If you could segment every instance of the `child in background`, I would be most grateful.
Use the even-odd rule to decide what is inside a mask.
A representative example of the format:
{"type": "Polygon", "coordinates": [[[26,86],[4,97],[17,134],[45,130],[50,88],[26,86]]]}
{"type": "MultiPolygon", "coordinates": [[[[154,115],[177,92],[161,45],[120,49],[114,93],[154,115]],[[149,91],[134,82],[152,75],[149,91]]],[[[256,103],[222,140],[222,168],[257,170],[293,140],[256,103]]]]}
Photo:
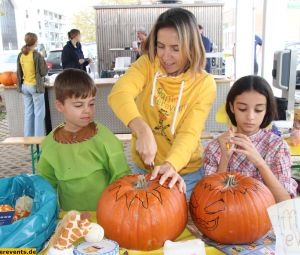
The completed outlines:
{"type": "Polygon", "coordinates": [[[96,88],[94,83],[87,73],[81,70],[71,69],[67,69],[57,76],[54,85],[56,97],[55,103],[57,110],[63,114],[65,119],[64,123],[52,131],[45,139],[42,145],[43,150],[38,165],[38,173],[49,181],[58,193],[60,205],[63,210],[77,210],[82,211],[87,210],[92,211],[96,210],[99,197],[106,186],[122,176],[130,174],[129,168],[123,151],[123,147],[121,143],[107,127],[93,121],[95,113],[95,102],[96,88]]]}
{"type": "Polygon", "coordinates": [[[297,182],[291,178],[291,157],[287,143],[280,137],[276,135],[270,130],[264,129],[269,125],[276,115],[276,105],[272,90],[267,81],[260,77],[256,76],[245,76],[236,81],[229,92],[226,102],[226,111],[233,125],[236,126],[236,131],[230,130],[221,135],[207,146],[204,153],[204,167],[205,175],[209,175],[218,172],[239,172],[244,175],[252,177],[263,182],[269,188],[277,202],[283,201],[296,196],[297,182]]]}

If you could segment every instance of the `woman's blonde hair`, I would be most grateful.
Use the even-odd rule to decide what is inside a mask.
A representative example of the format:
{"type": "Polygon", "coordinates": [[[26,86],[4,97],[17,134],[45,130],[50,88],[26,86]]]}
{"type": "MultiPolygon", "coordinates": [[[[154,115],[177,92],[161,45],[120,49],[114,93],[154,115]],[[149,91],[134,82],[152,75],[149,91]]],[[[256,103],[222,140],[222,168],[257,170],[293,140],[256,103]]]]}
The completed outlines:
{"type": "Polygon", "coordinates": [[[174,28],[177,32],[179,40],[179,50],[181,54],[183,59],[187,59],[187,62],[183,68],[184,70],[191,69],[192,73],[197,73],[202,72],[205,66],[206,61],[205,56],[205,51],[199,31],[197,21],[194,15],[190,11],[180,8],[171,8],[160,15],[146,40],[144,48],[144,53],[148,55],[151,62],[154,62],[155,57],[157,53],[157,35],[159,30],[163,28],[174,28]]]}
{"type": "Polygon", "coordinates": [[[25,43],[25,44],[22,48],[22,50],[21,50],[24,55],[28,55],[29,52],[31,47],[36,44],[36,43],[38,39],[37,35],[33,33],[28,32],[28,33],[25,34],[25,39],[24,37],[25,43]]]}

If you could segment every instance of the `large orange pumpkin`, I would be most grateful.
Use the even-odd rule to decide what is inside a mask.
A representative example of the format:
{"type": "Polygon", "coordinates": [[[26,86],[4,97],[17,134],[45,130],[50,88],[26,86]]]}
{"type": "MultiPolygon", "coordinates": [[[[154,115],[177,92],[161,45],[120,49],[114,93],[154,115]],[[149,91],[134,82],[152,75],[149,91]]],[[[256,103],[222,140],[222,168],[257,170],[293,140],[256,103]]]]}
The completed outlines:
{"type": "Polygon", "coordinates": [[[190,203],[190,210],[193,221],[199,230],[205,235],[211,239],[220,243],[227,244],[241,244],[253,242],[265,235],[271,228],[271,224],[267,212],[267,208],[275,203],[274,197],[268,188],[261,182],[251,177],[244,176],[239,173],[217,173],[205,177],[197,184],[192,193],[190,203]]]}
{"type": "Polygon", "coordinates": [[[16,84],[17,82],[17,76],[15,72],[5,72],[1,73],[1,79],[0,77],[1,84],[2,84],[6,86],[11,86],[16,84]]]}
{"type": "Polygon", "coordinates": [[[159,248],[163,246],[166,240],[174,240],[181,234],[185,227],[187,222],[187,205],[185,195],[179,191],[178,187],[168,188],[168,182],[163,185],[159,185],[159,178],[150,182],[150,175],[129,175],[118,180],[107,187],[102,194],[98,204],[97,213],[97,222],[104,228],[106,237],[116,241],[123,247],[128,249],[143,250],[151,250],[159,248]]]}

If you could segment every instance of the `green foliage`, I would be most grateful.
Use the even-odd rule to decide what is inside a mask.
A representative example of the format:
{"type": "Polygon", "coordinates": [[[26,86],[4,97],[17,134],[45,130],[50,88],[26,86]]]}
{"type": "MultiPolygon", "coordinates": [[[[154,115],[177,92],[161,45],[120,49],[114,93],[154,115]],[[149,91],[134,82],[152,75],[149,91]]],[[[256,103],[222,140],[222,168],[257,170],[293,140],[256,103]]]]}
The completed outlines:
{"type": "Polygon", "coordinates": [[[81,33],[81,41],[85,43],[91,42],[95,42],[96,40],[96,24],[95,17],[96,13],[94,9],[93,8],[89,8],[74,14],[72,21],[73,28],[79,29],[81,33]]]}

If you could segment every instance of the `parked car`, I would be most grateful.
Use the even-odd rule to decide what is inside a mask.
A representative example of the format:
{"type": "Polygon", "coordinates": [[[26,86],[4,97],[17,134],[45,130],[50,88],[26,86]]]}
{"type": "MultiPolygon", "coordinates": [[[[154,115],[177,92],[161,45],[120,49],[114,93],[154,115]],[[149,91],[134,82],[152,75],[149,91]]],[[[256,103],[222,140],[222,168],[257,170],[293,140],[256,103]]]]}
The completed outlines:
{"type": "Polygon", "coordinates": [[[48,56],[46,60],[48,68],[48,75],[50,76],[56,73],[58,73],[62,71],[62,65],[61,61],[62,49],[57,49],[49,51],[48,56]]]}
{"type": "MultiPolygon", "coordinates": [[[[98,78],[99,78],[99,75],[97,71],[97,64],[96,45],[94,44],[82,44],[82,49],[85,57],[88,58],[92,59],[92,61],[87,67],[87,71],[89,74],[93,79],[98,78]]],[[[61,61],[62,49],[57,49],[49,51],[48,56],[46,62],[47,62],[48,70],[48,75],[50,76],[56,73],[58,73],[62,71],[62,65],[61,61]]]]}
{"type": "Polygon", "coordinates": [[[17,69],[17,60],[19,52],[20,51],[14,50],[12,51],[6,51],[1,53],[0,56],[0,72],[11,71],[16,71],[17,69]]]}

